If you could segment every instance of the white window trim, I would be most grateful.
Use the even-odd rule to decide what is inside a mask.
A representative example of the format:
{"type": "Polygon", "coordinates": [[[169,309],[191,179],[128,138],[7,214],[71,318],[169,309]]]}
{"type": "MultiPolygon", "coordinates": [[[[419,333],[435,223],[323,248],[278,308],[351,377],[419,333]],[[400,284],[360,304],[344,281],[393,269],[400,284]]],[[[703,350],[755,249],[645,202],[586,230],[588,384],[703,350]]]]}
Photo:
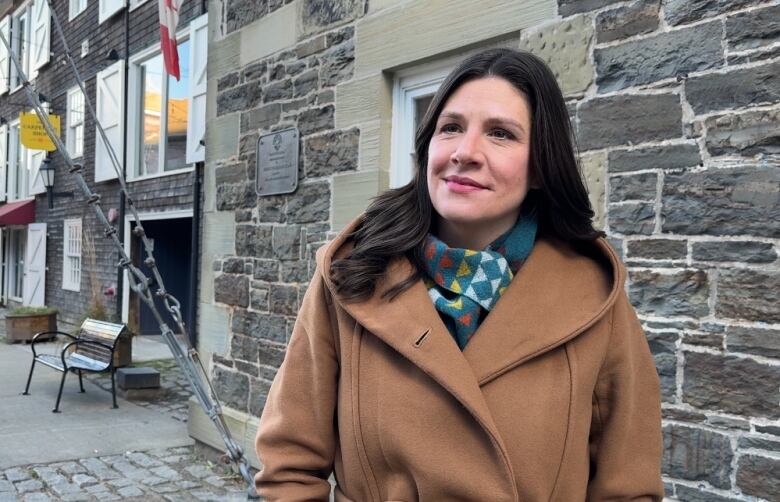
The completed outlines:
{"type": "Polygon", "coordinates": [[[394,79],[391,144],[390,181],[390,189],[403,186],[413,179],[415,168],[413,161],[415,131],[411,126],[414,116],[414,101],[417,97],[434,94],[454,66],[454,62],[449,59],[436,63],[404,70],[397,72],[394,79]]]}
{"type": "MultiPolygon", "coordinates": [[[[131,127],[126,131],[128,140],[127,167],[127,178],[129,182],[133,182],[165,177],[193,171],[194,165],[175,170],[143,175],[138,175],[139,167],[139,145],[142,135],[140,128],[143,123],[140,117],[140,83],[139,66],[147,60],[161,53],[158,43],[138,52],[130,57],[128,68],[128,124],[136,124],[135,127],[131,127]]],[[[189,38],[190,28],[186,26],[177,33],[177,44],[180,45],[189,38]]],[[[167,85],[162,102],[167,102],[167,85]]],[[[162,149],[160,157],[165,158],[166,152],[162,149]]],[[[161,113],[165,118],[167,107],[161,113]]]]}
{"type": "Polygon", "coordinates": [[[21,157],[26,164],[29,156],[28,151],[21,143],[20,137],[21,133],[19,118],[9,122],[8,153],[7,176],[7,185],[9,189],[7,192],[7,202],[15,202],[35,199],[35,194],[30,193],[30,171],[29,166],[24,166],[28,171],[27,179],[23,186],[26,186],[27,195],[23,197],[19,197],[16,189],[17,178],[19,171],[19,167],[17,163],[20,148],[25,148],[21,157]],[[17,131],[15,141],[12,141],[12,137],[11,132],[15,127],[17,131]]]}
{"type": "Polygon", "coordinates": [[[66,97],[66,115],[65,119],[66,145],[67,150],[71,157],[75,159],[82,158],[84,155],[84,143],[86,128],[85,119],[86,97],[82,95],[83,101],[82,100],[81,120],[82,134],[80,148],[77,149],[75,142],[76,138],[71,130],[70,118],[72,113],[71,104],[71,96],[77,93],[81,93],[81,89],[77,86],[76,86],[68,90],[66,97]]]}
{"type": "Polygon", "coordinates": [[[83,7],[79,11],[74,14],[72,11],[72,5],[74,1],[75,0],[69,0],[69,19],[68,17],[69,22],[72,21],[81,15],[81,14],[87,10],[88,2],[88,0],[84,0],[83,3],[83,7]]]}
{"type": "Polygon", "coordinates": [[[129,0],[129,10],[132,11],[144,4],[148,0],[129,0]]]}
{"type": "MultiPolygon", "coordinates": [[[[20,63],[25,74],[29,80],[33,80],[30,70],[32,55],[32,0],[29,0],[10,15],[11,53],[17,56],[20,63]],[[15,19],[24,11],[26,11],[27,17],[23,37],[26,42],[25,50],[27,51],[27,57],[21,57],[14,52],[17,37],[15,32],[16,28],[15,19]]],[[[9,53],[9,95],[23,88],[23,86],[20,75],[9,53]],[[10,86],[13,80],[19,80],[18,85],[10,86]]]]}
{"type": "Polygon", "coordinates": [[[83,238],[82,221],[79,217],[75,219],[65,219],[63,223],[63,258],[62,281],[62,289],[76,292],[80,291],[80,286],[83,269],[83,257],[82,240],[83,238]],[[69,247],[70,235],[74,228],[78,229],[79,239],[78,254],[68,252],[69,247]],[[72,271],[69,258],[78,256],[79,262],[78,281],[71,281],[72,271]]]}
{"type": "Polygon", "coordinates": [[[15,288],[15,283],[18,279],[15,268],[11,269],[19,258],[15,256],[16,252],[13,246],[16,242],[10,235],[17,234],[21,238],[26,239],[25,227],[21,226],[11,226],[7,228],[7,253],[8,259],[7,264],[9,269],[7,283],[8,299],[21,303],[23,303],[24,285],[24,271],[25,267],[26,241],[22,253],[22,296],[13,296],[12,292],[15,288]],[[13,256],[16,260],[11,260],[13,251],[13,256]]]}

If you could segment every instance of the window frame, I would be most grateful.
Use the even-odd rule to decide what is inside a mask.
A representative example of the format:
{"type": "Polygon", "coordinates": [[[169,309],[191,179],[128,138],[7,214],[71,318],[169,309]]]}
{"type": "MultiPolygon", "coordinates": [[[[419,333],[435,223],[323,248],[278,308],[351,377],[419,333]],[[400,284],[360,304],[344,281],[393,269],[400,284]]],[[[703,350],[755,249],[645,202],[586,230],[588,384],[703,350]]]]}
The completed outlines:
{"type": "Polygon", "coordinates": [[[395,188],[403,186],[413,179],[415,169],[414,162],[414,139],[417,125],[413,123],[415,115],[415,100],[424,97],[433,95],[450,72],[456,63],[449,59],[437,63],[420,66],[399,71],[394,75],[392,114],[390,174],[389,178],[390,188],[395,188]]]}
{"type": "MultiPolygon", "coordinates": [[[[86,11],[88,4],[88,0],[69,0],[69,13],[68,22],[72,21],[78,17],[81,14],[86,11]],[[74,5],[81,5],[80,9],[74,12],[74,5]]],[[[78,7],[75,8],[78,9],[78,7]]]]}
{"type": "Polygon", "coordinates": [[[26,245],[26,228],[19,226],[8,226],[6,239],[7,245],[6,252],[8,269],[7,274],[7,291],[8,299],[22,303],[24,294],[24,280],[26,245]],[[20,293],[18,296],[15,295],[16,291],[20,293]],[[20,252],[20,256],[16,255],[20,252]]]}
{"type": "MultiPolygon", "coordinates": [[[[194,171],[194,164],[190,164],[183,168],[169,171],[162,171],[151,174],[141,174],[141,153],[143,133],[142,106],[143,105],[141,92],[143,88],[141,65],[162,53],[158,44],[137,53],[129,58],[128,73],[128,124],[137,124],[128,131],[128,164],[127,175],[129,181],[138,181],[163,177],[194,171]]],[[[161,100],[161,119],[160,130],[165,129],[167,138],[167,119],[168,87],[166,78],[161,100]],[[164,122],[166,127],[162,128],[164,122]]],[[[177,33],[177,45],[180,46],[190,40],[190,27],[186,26],[177,33]]],[[[163,147],[163,141],[160,142],[160,167],[164,166],[167,153],[167,139],[163,147]]]]}
{"type": "MultiPolygon", "coordinates": [[[[16,56],[20,63],[24,74],[32,81],[30,68],[32,56],[32,0],[25,3],[10,15],[11,52],[16,56]],[[22,54],[19,53],[19,40],[17,34],[19,20],[23,15],[26,19],[24,29],[23,39],[25,43],[22,54]]],[[[16,66],[9,55],[9,95],[17,91],[22,88],[22,82],[16,66]]]]}
{"type": "Polygon", "coordinates": [[[129,4],[128,7],[130,11],[132,11],[141,6],[148,1],[146,0],[129,0],[129,4]]]}
{"type": "Polygon", "coordinates": [[[29,178],[30,171],[27,165],[29,157],[27,148],[22,145],[20,136],[21,132],[19,118],[9,122],[7,177],[7,201],[11,202],[30,199],[34,199],[35,195],[31,194],[29,178]],[[19,161],[22,161],[22,166],[25,175],[21,177],[23,182],[19,187],[23,189],[21,193],[17,191],[20,170],[19,161]]]}
{"type": "Polygon", "coordinates": [[[79,87],[75,86],[68,90],[66,96],[66,148],[71,157],[75,159],[82,158],[84,155],[85,117],[86,98],[79,87]],[[74,112],[71,99],[76,94],[82,94],[81,109],[81,121],[75,125],[70,122],[74,112]],[[75,131],[80,125],[81,129],[81,141],[76,145],[77,138],[75,131]]]}
{"type": "Polygon", "coordinates": [[[63,257],[62,280],[62,289],[72,291],[79,292],[81,283],[83,268],[83,230],[81,218],[63,219],[63,257]],[[78,268],[78,278],[73,280],[73,268],[71,259],[77,258],[78,268]],[[77,242],[78,252],[74,252],[70,247],[73,242],[77,242]],[[78,237],[75,241],[72,234],[76,229],[78,233],[78,237]]]}

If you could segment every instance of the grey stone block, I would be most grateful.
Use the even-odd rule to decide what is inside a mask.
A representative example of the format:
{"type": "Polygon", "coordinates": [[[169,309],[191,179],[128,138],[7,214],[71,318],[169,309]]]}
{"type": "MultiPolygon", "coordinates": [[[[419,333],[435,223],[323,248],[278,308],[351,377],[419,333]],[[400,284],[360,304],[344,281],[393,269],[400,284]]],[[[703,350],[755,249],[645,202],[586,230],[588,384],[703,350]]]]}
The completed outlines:
{"type": "Polygon", "coordinates": [[[754,455],[744,455],[740,457],[737,473],[737,485],[743,493],[769,500],[775,500],[780,492],[780,459],[754,455]]]}
{"type": "Polygon", "coordinates": [[[360,0],[303,0],[301,7],[301,17],[304,34],[311,34],[321,32],[327,29],[353,20],[361,16],[363,13],[364,2],[360,0]]]}
{"type": "Polygon", "coordinates": [[[233,314],[231,328],[234,333],[240,333],[249,336],[274,341],[280,343],[285,343],[286,339],[285,335],[286,319],[282,316],[274,314],[266,314],[248,311],[241,309],[236,309],[233,314]]]}
{"type": "Polygon", "coordinates": [[[683,240],[663,239],[644,239],[640,240],[632,240],[627,242],[627,252],[628,256],[634,258],[657,259],[685,259],[687,256],[687,241],[683,240]]]}
{"type": "Polygon", "coordinates": [[[652,234],[655,227],[655,208],[653,203],[640,203],[609,205],[608,218],[610,231],[625,235],[648,235],[652,234]]]}
{"type": "Polygon", "coordinates": [[[694,235],[698,234],[719,235],[753,235],[777,238],[780,234],[780,167],[759,168],[747,166],[733,169],[717,169],[694,173],[666,174],[662,197],[662,230],[666,232],[694,235]]]}
{"type": "Polygon", "coordinates": [[[652,201],[656,198],[658,175],[655,173],[641,173],[643,174],[612,176],[609,178],[610,188],[610,202],[622,202],[632,200],[652,201]]]}
{"type": "Polygon", "coordinates": [[[269,13],[269,4],[268,0],[233,0],[225,3],[224,11],[226,30],[228,34],[259,19],[269,13]]]}
{"type": "Polygon", "coordinates": [[[714,410],[749,417],[763,417],[774,419],[780,417],[780,409],[776,404],[780,399],[780,391],[777,384],[780,379],[780,367],[762,364],[750,359],[697,352],[686,352],[685,357],[683,393],[683,401],[698,408],[714,410]]]}
{"type": "Polygon", "coordinates": [[[734,352],[740,352],[753,354],[767,357],[780,358],[780,331],[776,330],[733,326],[729,326],[726,330],[726,338],[728,350],[734,352]]]}
{"type": "Polygon", "coordinates": [[[248,376],[232,371],[230,371],[219,366],[215,366],[213,376],[213,384],[223,404],[240,411],[248,412],[247,407],[249,395],[249,385],[248,376]]]}
{"type": "Polygon", "coordinates": [[[698,114],[729,108],[741,108],[763,104],[770,104],[780,101],[780,61],[746,69],[742,68],[737,70],[724,73],[715,73],[692,78],[685,83],[686,97],[694,110],[698,114]]]}
{"type": "Polygon", "coordinates": [[[629,271],[629,294],[631,302],[637,309],[643,313],[661,316],[681,316],[702,317],[709,314],[708,300],[709,296],[709,281],[706,273],[699,270],[686,270],[679,272],[663,273],[648,271],[629,271]]]}
{"type": "Polygon", "coordinates": [[[667,0],[665,3],[665,17],[668,24],[675,25],[702,20],[707,17],[712,17],[730,11],[740,9],[747,6],[759,3],[764,0],[667,0]]]}
{"type": "Polygon", "coordinates": [[[737,154],[747,156],[752,156],[758,154],[780,154],[780,109],[769,109],[771,110],[750,111],[738,114],[731,114],[709,117],[704,122],[707,129],[706,142],[707,149],[713,156],[737,154]]]}
{"type": "Polygon", "coordinates": [[[358,129],[351,129],[347,131],[335,131],[315,136],[311,136],[305,139],[303,157],[305,173],[307,177],[316,177],[327,176],[337,172],[355,170],[358,166],[358,150],[360,133],[358,129]]]}
{"type": "Polygon", "coordinates": [[[780,273],[771,271],[765,271],[738,269],[721,270],[718,281],[716,311],[717,315],[728,318],[770,323],[780,323],[780,273]]]}
{"type": "Polygon", "coordinates": [[[646,84],[667,78],[685,75],[691,72],[704,70],[721,66],[723,62],[722,35],[722,25],[719,21],[686,29],[664,33],[648,38],[595,50],[594,54],[597,70],[597,82],[600,92],[609,92],[632,86],[646,84]]]}
{"type": "Polygon", "coordinates": [[[578,13],[594,10],[616,3],[621,0],[559,0],[559,14],[563,16],[567,16],[578,13]]]}
{"type": "Polygon", "coordinates": [[[729,43],[730,50],[747,50],[775,43],[780,37],[780,4],[738,14],[727,18],[725,22],[726,36],[729,43]]]}
{"type": "Polygon", "coordinates": [[[331,104],[323,107],[306,110],[299,115],[298,120],[298,126],[301,136],[304,136],[328,129],[334,128],[334,108],[331,104]]]}
{"type": "Polygon", "coordinates": [[[243,275],[231,274],[225,274],[223,273],[215,278],[214,283],[214,298],[216,302],[243,307],[247,307],[249,298],[249,278],[243,275]]]}
{"type": "Polygon", "coordinates": [[[661,0],[638,0],[632,3],[599,13],[596,19],[597,42],[604,43],[640,34],[654,31],[659,25],[658,13],[661,0]]]}
{"type": "Polygon", "coordinates": [[[579,143],[582,150],[591,150],[614,146],[682,137],[682,111],[678,94],[655,94],[653,95],[624,95],[592,99],[580,105],[578,113],[579,121],[579,143]]]}
{"type": "Polygon", "coordinates": [[[326,181],[325,182],[309,183],[299,185],[295,193],[289,197],[287,209],[288,221],[295,223],[312,223],[330,220],[330,183],[326,181]]]}
{"type": "Polygon", "coordinates": [[[707,481],[716,487],[725,489],[730,488],[731,461],[733,453],[728,435],[721,434],[698,428],[670,425],[663,428],[664,436],[663,472],[672,477],[695,481],[707,481]]]}
{"type": "Polygon", "coordinates": [[[648,342],[660,380],[662,401],[667,402],[674,402],[676,394],[676,350],[675,345],[678,338],[677,334],[673,332],[651,332],[646,334],[648,342]]]}
{"type": "Polygon", "coordinates": [[[609,152],[608,161],[608,169],[610,173],[625,172],[648,169],[676,169],[692,167],[702,163],[698,145],[694,144],[678,144],[644,148],[632,150],[613,150],[609,152]]]}
{"type": "Polygon", "coordinates": [[[745,241],[712,241],[710,242],[695,242],[692,246],[692,258],[695,260],[706,261],[729,262],[768,263],[774,262],[778,257],[773,245],[769,243],[745,241]]]}
{"type": "Polygon", "coordinates": [[[160,388],[160,373],[156,369],[148,367],[129,367],[127,368],[120,368],[116,370],[117,384],[121,389],[135,389],[160,388]]]}

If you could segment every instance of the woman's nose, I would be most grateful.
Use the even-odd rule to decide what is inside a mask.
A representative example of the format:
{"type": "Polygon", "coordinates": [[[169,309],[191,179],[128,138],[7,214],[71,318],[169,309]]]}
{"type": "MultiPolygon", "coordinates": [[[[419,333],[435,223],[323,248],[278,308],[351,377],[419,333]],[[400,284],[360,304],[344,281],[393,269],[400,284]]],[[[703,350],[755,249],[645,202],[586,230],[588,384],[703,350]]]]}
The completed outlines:
{"type": "Polygon", "coordinates": [[[454,151],[452,152],[451,159],[454,163],[468,165],[481,163],[484,157],[481,147],[480,137],[478,133],[467,131],[466,133],[462,134],[454,151]]]}

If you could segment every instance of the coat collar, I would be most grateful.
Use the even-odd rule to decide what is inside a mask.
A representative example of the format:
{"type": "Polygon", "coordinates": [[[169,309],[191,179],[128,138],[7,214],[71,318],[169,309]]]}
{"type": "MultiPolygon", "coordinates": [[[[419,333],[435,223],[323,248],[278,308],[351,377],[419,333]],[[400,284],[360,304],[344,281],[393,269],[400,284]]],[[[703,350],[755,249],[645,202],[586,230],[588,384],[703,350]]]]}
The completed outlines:
{"type": "Polygon", "coordinates": [[[421,279],[390,302],[382,298],[382,294],[395,284],[407,278],[413,271],[413,265],[404,258],[393,260],[369,299],[358,302],[341,301],[329,276],[331,262],[346,255],[352,247],[348,237],[360,222],[360,217],[348,226],[330,243],[317,252],[318,268],[338,304],[363,327],[424,371],[458,399],[480,422],[500,445],[500,440],[480,387],[514,367],[557,347],[581,333],[600,319],[615,301],[623,285],[625,273],[615,253],[603,238],[596,241],[588,257],[576,252],[564,243],[541,237],[537,239],[531,254],[462,353],[442,322],[421,279]]]}

